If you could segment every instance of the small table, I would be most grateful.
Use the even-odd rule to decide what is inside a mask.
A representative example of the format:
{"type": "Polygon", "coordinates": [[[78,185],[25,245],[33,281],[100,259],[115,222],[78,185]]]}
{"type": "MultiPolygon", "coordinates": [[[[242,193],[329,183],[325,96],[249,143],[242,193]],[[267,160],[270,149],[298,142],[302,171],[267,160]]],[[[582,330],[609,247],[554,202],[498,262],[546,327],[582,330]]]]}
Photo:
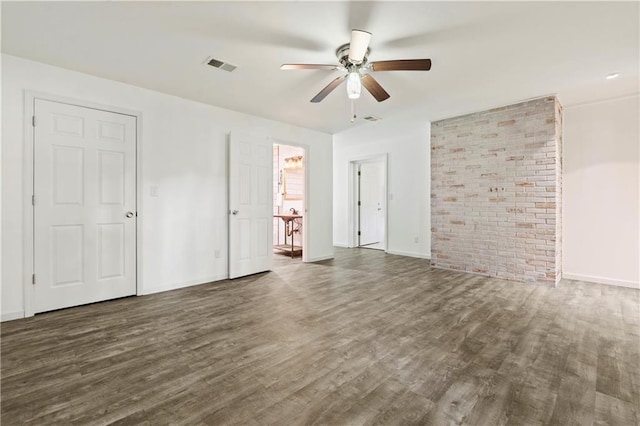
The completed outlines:
{"type": "Polygon", "coordinates": [[[303,216],[296,214],[274,214],[273,217],[276,218],[281,218],[284,222],[285,225],[284,230],[284,244],[280,244],[274,245],[274,248],[291,254],[292,259],[296,253],[302,255],[302,247],[294,245],[294,233],[298,233],[298,229],[294,228],[294,220],[298,219],[302,220],[303,216]],[[291,240],[290,244],[287,243],[287,237],[290,236],[291,240]]]}

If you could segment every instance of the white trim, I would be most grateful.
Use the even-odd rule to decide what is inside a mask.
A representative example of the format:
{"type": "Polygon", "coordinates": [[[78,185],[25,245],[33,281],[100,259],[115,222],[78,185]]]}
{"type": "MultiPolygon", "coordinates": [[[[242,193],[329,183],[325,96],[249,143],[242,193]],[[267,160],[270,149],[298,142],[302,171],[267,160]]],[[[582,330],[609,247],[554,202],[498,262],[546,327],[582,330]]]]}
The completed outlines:
{"type": "Polygon", "coordinates": [[[313,262],[308,257],[309,237],[310,233],[308,224],[311,213],[308,208],[310,195],[310,165],[312,161],[311,156],[311,147],[307,144],[282,140],[278,138],[269,137],[271,144],[290,146],[304,149],[304,164],[305,178],[303,190],[304,195],[303,204],[303,224],[302,229],[303,233],[302,238],[302,262],[313,262]]]}
{"type": "Polygon", "coordinates": [[[24,185],[23,202],[23,278],[24,300],[24,317],[30,317],[34,315],[34,307],[33,303],[34,289],[31,279],[34,270],[33,219],[32,196],[34,188],[34,129],[32,125],[32,118],[35,114],[35,100],[38,99],[131,116],[136,119],[136,210],[137,214],[136,223],[136,295],[141,295],[142,271],[142,233],[143,225],[142,202],[143,197],[142,184],[142,113],[124,108],[105,105],[83,100],[36,91],[25,90],[24,95],[24,162],[23,181],[24,185]]]}
{"type": "Polygon", "coordinates": [[[0,317],[0,322],[10,321],[18,319],[21,319],[25,318],[24,311],[11,311],[13,312],[2,313],[0,317]]]}
{"type": "Polygon", "coordinates": [[[338,243],[334,242],[333,245],[333,246],[343,248],[353,248],[348,245],[349,244],[338,243]]]}
{"type": "Polygon", "coordinates": [[[348,190],[347,197],[348,197],[347,204],[348,208],[347,225],[347,234],[348,238],[347,243],[347,247],[350,248],[354,247],[357,243],[357,227],[356,219],[355,196],[357,192],[357,181],[355,177],[357,170],[356,161],[349,161],[347,165],[348,167],[347,186],[348,190]]]}
{"type": "Polygon", "coordinates": [[[317,256],[313,258],[307,259],[306,263],[307,262],[311,263],[312,262],[316,262],[333,259],[335,257],[333,253],[332,254],[323,256],[317,256]]]}
{"type": "Polygon", "coordinates": [[[420,258],[429,260],[431,259],[430,255],[412,252],[398,251],[392,250],[388,250],[387,253],[389,254],[403,256],[409,257],[420,258]]]}
{"type": "Polygon", "coordinates": [[[136,296],[141,295],[143,279],[143,227],[144,214],[143,201],[144,197],[143,186],[143,144],[142,133],[143,121],[141,112],[135,112],[136,124],[136,296]]]}
{"type": "Polygon", "coordinates": [[[583,281],[608,285],[630,288],[636,289],[640,289],[640,282],[614,279],[603,277],[593,276],[580,274],[570,273],[564,272],[561,279],[583,281]]]}
{"type": "Polygon", "coordinates": [[[209,277],[183,282],[178,282],[165,285],[148,289],[143,289],[140,295],[148,295],[168,291],[180,289],[188,287],[200,285],[207,284],[214,282],[226,280],[228,279],[228,274],[224,273],[209,277]]]}
{"type": "Polygon", "coordinates": [[[23,174],[23,284],[23,297],[24,317],[30,317],[34,315],[33,301],[34,295],[34,290],[31,280],[34,269],[34,259],[33,252],[34,248],[33,239],[33,231],[34,219],[32,201],[34,178],[34,129],[32,125],[32,116],[35,115],[35,100],[38,95],[29,91],[25,91],[24,100],[24,136],[23,143],[24,147],[23,174]]]}

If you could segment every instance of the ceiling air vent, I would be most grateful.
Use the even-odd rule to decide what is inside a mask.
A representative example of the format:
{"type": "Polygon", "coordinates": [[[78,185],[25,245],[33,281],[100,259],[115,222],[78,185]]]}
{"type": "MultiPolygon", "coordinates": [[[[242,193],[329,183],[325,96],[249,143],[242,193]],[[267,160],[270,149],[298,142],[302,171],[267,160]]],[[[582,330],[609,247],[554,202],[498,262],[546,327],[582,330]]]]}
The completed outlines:
{"type": "Polygon", "coordinates": [[[368,116],[363,118],[365,119],[363,120],[367,120],[373,122],[380,121],[381,119],[380,117],[372,116],[368,116]]]}
{"type": "Polygon", "coordinates": [[[231,72],[236,69],[236,66],[224,62],[210,57],[208,58],[207,58],[205,63],[213,67],[221,69],[226,71],[231,72]]]}

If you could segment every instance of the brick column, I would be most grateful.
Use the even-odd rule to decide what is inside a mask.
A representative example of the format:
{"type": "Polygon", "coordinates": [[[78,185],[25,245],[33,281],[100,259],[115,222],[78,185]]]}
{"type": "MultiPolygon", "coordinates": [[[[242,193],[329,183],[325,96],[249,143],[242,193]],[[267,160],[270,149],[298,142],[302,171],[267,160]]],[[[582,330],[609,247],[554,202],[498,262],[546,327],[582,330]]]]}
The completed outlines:
{"type": "Polygon", "coordinates": [[[561,262],[561,145],[562,123],[561,107],[556,97],[547,97],[491,110],[433,122],[431,128],[431,180],[432,266],[513,280],[555,285],[560,280],[561,262]]]}

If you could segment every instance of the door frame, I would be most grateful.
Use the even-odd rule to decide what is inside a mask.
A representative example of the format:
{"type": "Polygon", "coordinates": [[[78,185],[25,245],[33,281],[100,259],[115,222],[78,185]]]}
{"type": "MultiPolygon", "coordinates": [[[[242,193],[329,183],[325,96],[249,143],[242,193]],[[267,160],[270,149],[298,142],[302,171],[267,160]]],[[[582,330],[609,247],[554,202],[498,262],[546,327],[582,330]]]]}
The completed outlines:
{"type": "Polygon", "coordinates": [[[309,193],[308,189],[310,188],[309,179],[310,179],[311,149],[309,145],[303,143],[293,142],[271,137],[269,140],[272,146],[275,145],[286,145],[304,149],[304,170],[305,174],[304,185],[303,215],[302,234],[303,241],[302,248],[302,262],[308,262],[309,232],[309,226],[308,226],[310,214],[308,206],[309,206],[309,193]]]}
{"type": "Polygon", "coordinates": [[[349,159],[348,180],[348,247],[352,248],[359,247],[358,242],[359,211],[357,203],[358,199],[358,180],[357,175],[358,165],[362,163],[375,163],[379,162],[383,163],[383,175],[385,200],[383,209],[384,215],[384,253],[388,252],[388,204],[389,200],[388,181],[388,153],[376,154],[363,156],[353,157],[349,159]]]}
{"type": "Polygon", "coordinates": [[[136,280],[136,295],[142,295],[142,225],[144,216],[143,212],[142,169],[142,113],[124,108],[101,104],[83,100],[36,91],[26,90],[24,96],[24,145],[23,186],[23,271],[24,318],[34,316],[34,287],[32,283],[32,275],[35,269],[34,258],[34,211],[32,203],[32,197],[34,189],[34,151],[35,135],[32,118],[35,114],[35,103],[37,99],[131,116],[136,119],[136,146],[135,150],[136,182],[136,246],[135,250],[136,280]]]}

